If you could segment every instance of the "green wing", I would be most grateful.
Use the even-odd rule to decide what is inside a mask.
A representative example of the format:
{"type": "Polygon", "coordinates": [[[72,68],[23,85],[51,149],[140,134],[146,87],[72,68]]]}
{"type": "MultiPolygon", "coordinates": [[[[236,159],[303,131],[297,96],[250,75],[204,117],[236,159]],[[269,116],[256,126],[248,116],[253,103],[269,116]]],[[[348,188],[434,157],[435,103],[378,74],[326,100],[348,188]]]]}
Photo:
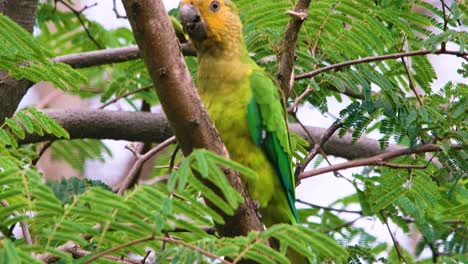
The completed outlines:
{"type": "Polygon", "coordinates": [[[255,144],[261,146],[266,153],[276,172],[279,177],[287,197],[289,206],[297,223],[298,220],[297,212],[295,206],[295,180],[292,168],[291,157],[291,150],[288,131],[283,107],[279,98],[277,88],[271,79],[260,69],[254,69],[250,76],[250,85],[252,90],[253,96],[247,107],[247,115],[250,132],[255,144]]]}

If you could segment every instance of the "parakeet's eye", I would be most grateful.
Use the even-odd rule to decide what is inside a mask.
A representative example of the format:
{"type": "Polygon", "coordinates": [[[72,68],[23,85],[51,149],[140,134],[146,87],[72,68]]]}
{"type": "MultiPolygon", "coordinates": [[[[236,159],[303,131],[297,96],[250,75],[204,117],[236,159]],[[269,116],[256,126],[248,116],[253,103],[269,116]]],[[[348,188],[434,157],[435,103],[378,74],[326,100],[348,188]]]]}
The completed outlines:
{"type": "Polygon", "coordinates": [[[221,6],[222,5],[218,2],[220,1],[212,1],[210,7],[211,11],[216,12],[220,10],[221,6]]]}

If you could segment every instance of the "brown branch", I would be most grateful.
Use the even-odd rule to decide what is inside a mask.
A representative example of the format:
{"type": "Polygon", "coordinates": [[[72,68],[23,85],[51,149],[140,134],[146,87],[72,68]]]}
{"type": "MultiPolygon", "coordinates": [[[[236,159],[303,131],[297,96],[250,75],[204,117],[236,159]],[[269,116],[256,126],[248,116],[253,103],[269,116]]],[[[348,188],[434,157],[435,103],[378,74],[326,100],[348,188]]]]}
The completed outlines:
{"type": "Polygon", "coordinates": [[[340,230],[341,229],[350,226],[352,226],[354,223],[363,218],[363,216],[361,216],[349,221],[344,223],[338,226],[331,228],[327,230],[322,231],[322,233],[327,233],[340,230]]]}
{"type": "Polygon", "coordinates": [[[303,172],[309,163],[314,159],[316,155],[320,152],[323,145],[339,128],[343,126],[342,122],[337,121],[332,124],[326,131],[322,136],[319,141],[315,144],[313,148],[304,162],[301,168],[301,172],[303,172]]]}
{"type": "MultiPolygon", "coordinates": [[[[114,63],[123,62],[139,59],[141,55],[137,46],[129,46],[127,47],[115,48],[109,49],[86,52],[59,56],[50,60],[54,62],[59,62],[67,64],[74,68],[83,68],[102,65],[114,63]]],[[[185,44],[181,44],[181,50],[185,56],[196,56],[196,52],[192,45],[184,43],[185,44]]]]}
{"type": "Polygon", "coordinates": [[[176,142],[176,141],[175,137],[170,137],[170,138],[153,148],[149,151],[143,155],[138,155],[134,153],[136,160],[134,164],[128,174],[125,178],[118,190],[118,194],[121,195],[127,190],[130,184],[133,180],[135,176],[137,176],[138,172],[143,165],[148,160],[156,154],[164,149],[170,145],[176,142]]]}
{"type": "Polygon", "coordinates": [[[424,105],[423,104],[416,87],[414,84],[413,78],[410,71],[409,67],[406,62],[404,58],[401,58],[401,60],[405,69],[406,74],[408,78],[408,83],[410,88],[414,94],[420,106],[424,105]]]}
{"type": "Polygon", "coordinates": [[[422,56],[431,54],[440,55],[442,54],[453,55],[464,58],[466,61],[467,59],[468,53],[464,52],[444,50],[439,49],[434,52],[426,50],[407,52],[398,53],[383,55],[369,57],[353,60],[343,62],[327,66],[313,71],[296,76],[295,80],[310,78],[327,71],[334,70],[349,66],[366,63],[377,61],[381,61],[389,59],[397,59],[405,57],[418,56],[422,56]]]}
{"type": "Polygon", "coordinates": [[[430,162],[424,165],[413,165],[399,164],[395,164],[382,161],[383,162],[378,162],[378,164],[376,165],[383,166],[396,169],[425,169],[429,166],[430,162]]]}
{"type": "Polygon", "coordinates": [[[121,15],[118,10],[117,7],[117,5],[116,0],[113,0],[113,9],[112,9],[115,14],[117,18],[122,19],[128,19],[128,17],[124,15],[121,15]]]}
{"type": "Polygon", "coordinates": [[[403,255],[400,250],[398,241],[397,241],[392,232],[390,228],[388,223],[387,218],[381,211],[380,214],[385,224],[390,235],[396,251],[399,258],[401,260],[405,263],[408,263],[405,259],[403,255]]]}
{"type": "Polygon", "coordinates": [[[321,209],[327,211],[332,211],[342,213],[349,213],[363,215],[362,211],[349,210],[343,209],[339,209],[328,207],[318,205],[303,201],[299,199],[296,199],[296,202],[309,206],[314,208],[321,209]]]}
{"type": "MultiPolygon", "coordinates": [[[[196,148],[205,148],[229,159],[227,151],[202,104],[190,74],[186,66],[173,28],[168,15],[161,0],[140,1],[136,0],[123,0],[124,6],[140,50],[155,87],[163,109],[183,153],[187,156],[196,148]]],[[[222,236],[230,236],[245,235],[254,230],[262,230],[263,226],[250,199],[247,191],[238,174],[230,170],[225,170],[225,175],[232,186],[245,198],[244,203],[239,206],[234,216],[223,215],[225,225],[217,225],[217,229],[222,236]]],[[[210,186],[214,191],[219,192],[214,186],[210,186]]]]}
{"type": "Polygon", "coordinates": [[[54,140],[49,140],[51,141],[46,141],[41,147],[38,154],[37,158],[33,159],[31,162],[32,165],[36,166],[38,163],[40,159],[44,154],[49,147],[53,144],[54,140]]]}
{"type": "MultiPolygon", "coordinates": [[[[6,117],[11,117],[17,108],[21,100],[29,88],[33,83],[28,80],[18,80],[8,75],[7,71],[0,70],[0,123],[2,123],[6,117]]],[[[3,0],[2,13],[10,18],[19,25],[23,27],[28,32],[32,33],[35,21],[35,15],[39,1],[35,0],[24,0],[20,1],[16,0],[3,0]]]]}
{"type": "MultiPolygon", "coordinates": [[[[323,33],[323,31],[332,14],[333,14],[334,5],[333,5],[327,15],[320,27],[318,31],[316,39],[313,46],[310,51],[312,56],[315,58],[316,52],[318,45],[320,39],[323,33]]],[[[315,63],[314,66],[316,66],[315,63]]]]}
{"type": "Polygon", "coordinates": [[[94,255],[86,260],[83,264],[88,264],[97,259],[103,257],[112,253],[128,247],[137,244],[154,240],[171,243],[182,246],[187,248],[198,252],[214,260],[218,260],[225,264],[229,264],[232,263],[222,259],[218,256],[210,252],[183,241],[174,239],[169,237],[156,237],[153,235],[149,236],[130,241],[112,248],[103,251],[94,255]]]}
{"type": "MultiPolygon", "coordinates": [[[[59,252],[60,251],[71,254],[73,258],[77,259],[82,258],[93,253],[83,249],[77,244],[74,242],[70,241],[56,248],[59,252]]],[[[144,264],[150,262],[144,262],[141,260],[136,260],[126,259],[122,257],[112,256],[104,256],[102,257],[119,263],[126,264],[144,264]]],[[[37,255],[35,258],[45,263],[54,263],[61,259],[57,256],[50,253],[44,253],[46,254],[37,255]]]]}
{"type": "MultiPolygon", "coordinates": [[[[46,110],[45,113],[54,119],[69,132],[71,139],[79,139],[83,138],[102,139],[123,140],[139,142],[150,142],[157,143],[162,142],[173,135],[165,115],[159,112],[153,113],[116,111],[94,110],[46,110]]],[[[348,159],[355,159],[368,157],[404,148],[404,147],[396,145],[391,145],[384,150],[380,149],[379,141],[365,137],[361,137],[355,144],[352,144],[352,137],[349,133],[341,138],[336,135],[331,136],[329,140],[321,147],[326,154],[341,157],[348,159]]],[[[305,132],[299,124],[289,124],[290,130],[308,141],[312,145],[319,141],[327,129],[316,127],[305,127],[305,132]]],[[[42,136],[35,134],[27,134],[26,138],[18,141],[21,144],[34,143],[58,139],[54,135],[46,134],[42,136]]]]}
{"type": "Polygon", "coordinates": [[[120,96],[118,96],[107,102],[101,105],[98,109],[103,109],[108,106],[114,103],[123,98],[125,98],[129,96],[140,92],[149,90],[154,87],[152,86],[154,85],[149,85],[151,86],[147,86],[131,91],[130,91],[120,96]]]}
{"type": "MultiPolygon", "coordinates": [[[[444,0],[440,0],[442,8],[443,16],[444,25],[443,26],[443,30],[444,32],[448,30],[448,18],[446,12],[445,4],[444,0]]],[[[441,45],[441,49],[444,50],[446,49],[446,42],[442,42],[441,45]]]]}
{"type": "Polygon", "coordinates": [[[280,87],[283,92],[284,98],[288,98],[289,95],[292,89],[292,84],[294,80],[293,76],[294,74],[295,50],[300,29],[304,21],[308,15],[308,10],[311,0],[298,0],[295,7],[293,11],[288,12],[291,18],[287,26],[284,34],[283,45],[283,52],[281,56],[280,61],[278,73],[277,77],[280,82],[280,87]]]}
{"type": "MultiPolygon", "coordinates": [[[[299,179],[303,179],[315,176],[329,172],[333,172],[345,169],[364,166],[368,166],[372,165],[377,166],[381,165],[384,161],[402,156],[421,153],[433,152],[437,152],[442,150],[439,145],[432,144],[428,144],[413,148],[409,148],[401,149],[385,153],[375,156],[363,159],[351,161],[346,162],[326,167],[324,167],[305,172],[300,174],[299,179]]],[[[458,149],[462,147],[458,145],[453,145],[452,147],[458,149]]]]}
{"type": "MultiPolygon", "coordinates": [[[[21,220],[23,221],[20,221],[20,226],[22,230],[23,236],[27,245],[31,245],[33,244],[32,239],[28,226],[27,222],[25,220],[21,220]]],[[[9,207],[9,203],[5,200],[1,200],[0,203],[2,206],[6,208],[9,207]]],[[[12,214],[16,217],[20,216],[20,215],[17,211],[13,211],[12,214]]]]}
{"type": "Polygon", "coordinates": [[[80,24],[81,24],[87,35],[89,40],[90,40],[95,44],[98,49],[103,49],[102,45],[99,43],[91,33],[88,27],[85,22],[81,16],[84,11],[88,9],[97,5],[97,1],[95,4],[89,6],[85,5],[81,10],[77,10],[72,6],[70,4],[63,0],[55,0],[55,5],[57,2],[62,4],[70,10],[77,18],[80,24]]]}
{"type": "Polygon", "coordinates": [[[308,85],[306,89],[301,95],[296,97],[294,101],[291,105],[287,110],[288,113],[290,113],[294,112],[299,104],[312,90],[310,85],[308,85]]]}

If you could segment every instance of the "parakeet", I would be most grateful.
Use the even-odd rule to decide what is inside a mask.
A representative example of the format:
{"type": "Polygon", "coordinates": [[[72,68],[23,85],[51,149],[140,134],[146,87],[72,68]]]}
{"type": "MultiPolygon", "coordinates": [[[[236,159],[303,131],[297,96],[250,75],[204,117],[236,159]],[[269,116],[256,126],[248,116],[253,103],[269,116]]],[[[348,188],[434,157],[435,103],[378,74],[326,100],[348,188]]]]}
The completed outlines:
{"type": "Polygon", "coordinates": [[[229,152],[232,159],[256,171],[258,177],[249,177],[241,175],[253,200],[258,201],[260,214],[265,225],[269,226],[279,223],[297,223],[298,219],[295,203],[295,182],[291,159],[291,148],[284,108],[280,99],[279,90],[268,74],[251,59],[242,36],[242,25],[235,5],[229,0],[182,0],[180,7],[180,16],[182,24],[198,53],[198,86],[200,95],[209,115],[219,132],[229,152]]]}

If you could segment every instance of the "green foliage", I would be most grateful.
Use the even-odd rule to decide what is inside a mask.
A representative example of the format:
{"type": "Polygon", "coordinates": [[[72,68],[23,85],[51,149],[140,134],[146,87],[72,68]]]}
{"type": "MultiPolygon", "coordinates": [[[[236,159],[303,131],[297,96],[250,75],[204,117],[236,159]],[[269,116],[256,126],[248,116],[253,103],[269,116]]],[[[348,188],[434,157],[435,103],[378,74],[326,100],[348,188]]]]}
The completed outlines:
{"type": "Polygon", "coordinates": [[[67,179],[63,178],[62,180],[58,181],[47,181],[46,184],[49,188],[51,188],[54,194],[63,204],[68,203],[72,203],[74,195],[77,195],[83,193],[91,187],[94,186],[98,186],[111,191],[111,189],[101,181],[97,181],[85,179],[80,179],[73,177],[74,178],[67,179]]]}
{"type": "MultiPolygon", "coordinates": [[[[201,195],[217,206],[221,212],[232,214],[234,209],[243,199],[227,182],[220,166],[235,169],[246,174],[253,174],[249,169],[204,150],[198,150],[182,161],[178,169],[173,172],[167,184],[157,184],[153,186],[139,186],[122,196],[115,194],[107,187],[99,183],[75,179],[63,180],[61,182],[44,184],[40,180],[42,176],[33,169],[11,168],[0,173],[1,184],[8,187],[0,190],[0,198],[9,202],[12,206],[4,208],[0,215],[0,226],[2,230],[17,221],[26,220],[37,242],[32,248],[24,243],[11,244],[10,240],[5,240],[1,251],[10,259],[21,259],[33,252],[54,254],[58,253],[54,248],[66,242],[71,241],[96,253],[153,234],[154,238],[140,244],[136,244],[112,253],[117,256],[129,250],[136,254],[145,255],[144,245],[157,250],[163,243],[157,240],[168,234],[182,238],[190,247],[168,243],[164,254],[157,256],[160,262],[177,259],[184,262],[194,259],[206,261],[207,257],[203,252],[207,251],[217,256],[240,257],[257,261],[269,260],[271,262],[289,263],[283,252],[276,252],[263,244],[271,238],[277,239],[284,248],[290,247],[301,253],[318,260],[346,259],[348,254],[345,249],[328,236],[303,226],[277,225],[260,234],[252,232],[248,237],[226,238],[219,239],[214,235],[208,235],[204,227],[225,221],[218,212],[200,202],[201,195]],[[213,192],[200,181],[207,181],[219,188],[219,192],[213,192]],[[298,244],[297,237],[306,242],[298,244]],[[9,217],[16,211],[19,216],[9,217]],[[193,176],[195,170],[201,178],[193,176]],[[29,217],[29,212],[34,212],[34,217],[29,217]]],[[[68,256],[61,259],[66,263],[72,263],[68,256]]]]}
{"type": "MultiPolygon", "coordinates": [[[[39,263],[32,253],[56,255],[61,263],[75,263],[122,244],[150,237],[144,241],[110,252],[108,256],[121,257],[131,253],[144,256],[148,248],[156,253],[156,263],[209,263],[218,261],[212,256],[256,261],[260,263],[291,263],[284,254],[289,247],[318,263],[400,263],[402,254],[407,262],[431,263],[433,259],[421,255],[428,248],[440,263],[465,263],[467,251],[467,183],[466,126],[467,84],[452,81],[439,88],[435,84],[437,75],[428,56],[413,56],[402,59],[379,60],[339,68],[296,81],[288,103],[292,102],[307,89],[313,90],[303,100],[323,112],[328,111],[328,100],[331,96],[341,102],[350,97],[351,103],[341,111],[339,119],[344,123],[338,135],[351,134],[353,144],[371,131],[379,131],[382,150],[395,143],[412,148],[429,143],[438,145],[442,151],[425,155],[419,154],[391,159],[392,164],[425,166],[421,169],[369,166],[352,176],[350,181],[356,192],[325,207],[310,206],[297,211],[302,225],[276,225],[262,232],[234,238],[219,237],[213,230],[214,225],[224,223],[223,215],[231,215],[243,199],[227,182],[222,170],[229,168],[248,176],[256,172],[204,150],[197,150],[188,157],[175,159],[174,171],[169,169],[170,151],[157,154],[155,164],[165,168],[152,171],[156,183],[139,185],[120,196],[103,183],[77,178],[44,183],[44,177],[32,163],[38,157],[36,145],[20,145],[21,140],[31,135],[52,134],[59,138],[68,139],[69,135],[56,121],[32,107],[23,109],[0,126],[0,201],[6,201],[10,205],[0,207],[0,263],[39,263]],[[421,235],[413,256],[400,246],[399,251],[381,241],[367,230],[353,224],[366,218],[395,224],[404,234],[417,230],[421,235]],[[91,253],[78,261],[57,248],[70,240],[91,253]],[[34,239],[34,245],[27,245],[25,239],[15,236],[10,230],[21,221],[25,221],[34,239]],[[274,250],[264,244],[274,237],[279,243],[279,250],[274,250]],[[418,89],[421,104],[412,90],[413,85],[418,89]],[[383,253],[387,258],[378,258],[383,253]]],[[[467,32],[459,29],[467,26],[467,8],[460,2],[454,2],[444,12],[426,1],[372,0],[312,1],[308,18],[299,32],[294,71],[296,76],[337,63],[388,54],[422,50],[437,51],[446,46],[450,50],[466,53],[467,32]]],[[[58,88],[83,97],[98,97],[102,104],[116,97],[153,84],[142,60],[78,70],[48,60],[56,54],[67,54],[136,44],[129,28],[106,29],[96,22],[68,10],[58,11],[51,0],[39,5],[37,16],[38,35],[33,37],[0,14],[0,67],[15,77],[39,81],[50,81],[58,88]],[[89,39],[88,31],[96,41],[89,39]]],[[[246,44],[253,58],[274,76],[278,70],[278,58],[281,53],[285,27],[291,18],[284,13],[293,8],[296,1],[278,0],[235,0],[240,12],[246,44]]],[[[103,160],[112,154],[103,142],[95,140],[59,140],[51,145],[53,158],[63,160],[82,174],[86,160],[103,160]]],[[[141,99],[151,106],[160,103],[153,89],[146,89],[123,99],[138,112],[141,99]]],[[[291,135],[292,146],[296,151],[294,158],[300,164],[307,155],[307,143],[295,135],[291,135]]],[[[196,75],[197,58],[190,57],[185,59],[192,76],[196,75]]],[[[467,77],[467,62],[457,71],[461,76],[467,77]]],[[[322,164],[326,157],[319,155],[314,161],[314,168],[322,164]]],[[[100,257],[95,263],[116,263],[100,257]]]]}
{"type": "Polygon", "coordinates": [[[13,118],[6,118],[4,122],[0,127],[0,150],[6,147],[11,146],[15,148],[18,147],[18,140],[25,139],[27,133],[28,134],[32,135],[35,134],[41,136],[45,134],[51,134],[58,138],[63,138],[68,139],[69,135],[55,120],[34,108],[30,107],[18,112],[17,112],[13,118]]]}
{"type": "Polygon", "coordinates": [[[44,81],[48,81],[54,84],[58,88],[65,90],[70,86],[74,89],[78,89],[78,85],[86,81],[85,77],[73,70],[68,65],[60,63],[54,63],[48,60],[53,54],[47,49],[40,45],[36,39],[6,16],[0,14],[0,50],[2,50],[0,57],[0,69],[9,71],[10,75],[18,79],[26,78],[34,82],[44,81]]]}
{"type": "Polygon", "coordinates": [[[83,174],[86,160],[97,160],[104,164],[105,158],[106,153],[109,157],[113,156],[110,150],[101,140],[85,139],[81,139],[79,140],[67,140],[57,141],[53,143],[51,147],[52,153],[52,159],[59,160],[64,160],[80,173],[83,174]]]}

